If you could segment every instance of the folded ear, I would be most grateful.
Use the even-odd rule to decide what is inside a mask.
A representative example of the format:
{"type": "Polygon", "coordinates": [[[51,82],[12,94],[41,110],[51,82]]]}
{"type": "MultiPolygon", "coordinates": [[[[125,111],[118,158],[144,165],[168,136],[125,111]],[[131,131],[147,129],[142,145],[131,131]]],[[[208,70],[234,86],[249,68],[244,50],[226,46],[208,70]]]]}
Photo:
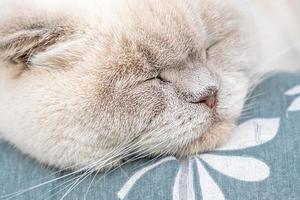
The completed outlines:
{"type": "Polygon", "coordinates": [[[40,62],[42,60],[49,63],[42,63],[48,66],[52,65],[55,66],[55,63],[51,63],[50,61],[59,61],[52,57],[58,56],[62,59],[63,55],[57,55],[63,52],[61,48],[67,48],[67,44],[79,38],[74,37],[80,32],[78,22],[75,23],[76,19],[66,15],[66,16],[48,13],[33,16],[23,15],[17,14],[12,17],[0,21],[0,61],[8,63],[11,65],[18,66],[24,69],[28,68],[29,69],[34,61],[40,62]],[[54,53],[56,48],[58,52],[54,53]],[[40,54],[43,58],[39,58],[40,54]],[[51,53],[47,54],[46,53],[51,51],[51,53]]]}

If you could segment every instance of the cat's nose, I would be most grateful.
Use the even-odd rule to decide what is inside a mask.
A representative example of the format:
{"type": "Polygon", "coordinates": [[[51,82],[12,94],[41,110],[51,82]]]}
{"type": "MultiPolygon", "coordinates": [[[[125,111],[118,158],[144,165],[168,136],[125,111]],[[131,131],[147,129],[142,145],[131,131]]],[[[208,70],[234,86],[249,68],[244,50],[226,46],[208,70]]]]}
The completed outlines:
{"type": "Polygon", "coordinates": [[[205,104],[208,108],[212,109],[216,109],[215,108],[217,104],[217,95],[218,91],[217,88],[208,88],[204,93],[197,95],[197,97],[194,96],[194,98],[190,99],[190,103],[199,104],[205,104]]]}
{"type": "Polygon", "coordinates": [[[217,73],[215,73],[204,67],[190,67],[180,71],[176,70],[164,72],[163,76],[172,83],[171,85],[175,87],[175,90],[179,98],[184,101],[191,104],[196,104],[201,106],[205,106],[210,109],[214,111],[217,106],[220,86],[220,78],[217,73]]]}
{"type": "Polygon", "coordinates": [[[217,102],[217,95],[215,92],[213,95],[207,96],[202,100],[202,104],[203,103],[211,109],[215,109],[217,102]]]}

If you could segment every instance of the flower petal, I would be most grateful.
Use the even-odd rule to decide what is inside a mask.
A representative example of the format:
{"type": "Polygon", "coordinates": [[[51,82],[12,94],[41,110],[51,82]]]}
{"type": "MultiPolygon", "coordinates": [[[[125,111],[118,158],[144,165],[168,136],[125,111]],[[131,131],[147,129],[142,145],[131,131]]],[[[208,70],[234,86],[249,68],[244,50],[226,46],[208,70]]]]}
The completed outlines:
{"type": "Polygon", "coordinates": [[[173,190],[173,200],[180,200],[180,180],[182,176],[182,171],[183,171],[182,167],[183,168],[181,164],[180,165],[179,170],[176,176],[174,185],[173,190]]]}
{"type": "Polygon", "coordinates": [[[285,95],[291,96],[295,95],[300,94],[300,85],[299,85],[297,86],[296,86],[292,88],[285,93],[285,95]]]}
{"type": "Polygon", "coordinates": [[[177,159],[173,158],[175,157],[167,157],[153,164],[143,168],[135,173],[124,185],[118,193],[117,196],[118,194],[119,199],[123,200],[127,195],[138,180],[149,171],[153,169],[166,162],[172,161],[177,159]]]}
{"type": "Polygon", "coordinates": [[[278,118],[270,119],[266,119],[260,118],[262,119],[256,119],[250,120],[240,125],[234,129],[230,138],[226,144],[220,148],[216,149],[219,150],[234,150],[243,149],[260,145],[265,143],[273,139],[276,135],[278,131],[280,123],[280,119],[278,118]]]}
{"type": "Polygon", "coordinates": [[[202,199],[205,200],[225,200],[224,194],[223,193],[220,189],[219,187],[208,173],[202,164],[197,158],[196,160],[197,166],[199,174],[200,180],[200,184],[202,195],[202,199]]]}
{"type": "Polygon", "coordinates": [[[295,111],[300,111],[300,97],[299,97],[295,99],[292,103],[288,109],[288,111],[294,112],[295,111]]]}
{"type": "Polygon", "coordinates": [[[264,163],[254,158],[246,157],[230,156],[222,156],[210,154],[204,154],[199,156],[201,160],[205,161],[208,164],[213,168],[223,174],[228,176],[242,181],[257,182],[264,180],[269,177],[270,171],[269,172],[269,167],[264,163]]]}
{"type": "Polygon", "coordinates": [[[173,200],[183,200],[181,199],[195,200],[194,180],[192,165],[193,165],[193,160],[191,159],[187,160],[184,160],[180,162],[180,165],[179,170],[176,177],[175,182],[173,189],[173,200]]]}
{"type": "Polygon", "coordinates": [[[195,200],[195,196],[194,183],[193,165],[193,161],[191,160],[189,160],[188,176],[187,185],[187,199],[190,200],[195,200]]]}

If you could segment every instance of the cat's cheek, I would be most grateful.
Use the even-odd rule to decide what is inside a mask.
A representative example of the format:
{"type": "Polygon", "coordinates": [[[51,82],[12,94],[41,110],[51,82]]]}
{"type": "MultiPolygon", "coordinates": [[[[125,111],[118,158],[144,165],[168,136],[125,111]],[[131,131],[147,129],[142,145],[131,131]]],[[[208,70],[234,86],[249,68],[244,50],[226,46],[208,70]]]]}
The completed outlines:
{"type": "Polygon", "coordinates": [[[133,133],[135,134],[143,132],[148,129],[155,119],[160,116],[165,112],[166,108],[166,99],[165,95],[160,88],[152,85],[144,87],[138,88],[126,93],[124,93],[117,103],[118,105],[112,107],[114,108],[113,112],[118,112],[122,117],[118,124],[124,124],[128,121],[129,115],[131,119],[132,117],[131,123],[129,123],[125,132],[129,133],[133,133]]]}
{"type": "Polygon", "coordinates": [[[219,103],[219,105],[216,110],[217,116],[220,120],[235,120],[239,118],[242,112],[244,103],[246,98],[245,97],[244,95],[236,98],[229,95],[222,99],[222,102],[219,103]]]}
{"type": "Polygon", "coordinates": [[[225,143],[228,139],[232,130],[234,127],[234,123],[229,121],[222,121],[224,122],[219,122],[217,123],[213,126],[198,139],[193,142],[187,149],[187,152],[184,153],[187,155],[192,155],[205,152],[211,151],[219,147],[225,143]]]}
{"type": "Polygon", "coordinates": [[[241,77],[229,78],[224,77],[223,82],[223,84],[220,90],[218,98],[218,103],[216,111],[219,119],[222,120],[235,120],[240,117],[241,114],[246,100],[246,98],[248,91],[248,81],[245,77],[239,76],[241,77]]]}

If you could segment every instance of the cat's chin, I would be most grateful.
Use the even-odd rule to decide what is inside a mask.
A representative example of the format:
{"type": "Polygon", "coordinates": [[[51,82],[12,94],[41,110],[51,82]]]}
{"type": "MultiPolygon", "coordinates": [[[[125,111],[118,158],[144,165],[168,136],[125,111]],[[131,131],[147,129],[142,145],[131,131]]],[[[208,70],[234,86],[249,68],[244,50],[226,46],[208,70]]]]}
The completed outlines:
{"type": "Polygon", "coordinates": [[[214,125],[206,132],[204,134],[189,145],[184,151],[180,153],[181,155],[179,156],[189,156],[211,151],[216,149],[225,143],[228,139],[232,130],[235,127],[234,122],[226,121],[221,121],[223,122],[218,122],[214,125]]]}

